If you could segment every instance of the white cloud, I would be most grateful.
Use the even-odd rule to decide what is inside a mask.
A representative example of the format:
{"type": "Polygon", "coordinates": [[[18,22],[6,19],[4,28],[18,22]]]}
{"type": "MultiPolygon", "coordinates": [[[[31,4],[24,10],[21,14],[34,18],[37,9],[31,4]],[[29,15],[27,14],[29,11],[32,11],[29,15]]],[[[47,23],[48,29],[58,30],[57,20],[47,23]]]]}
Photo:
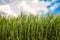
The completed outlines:
{"type": "Polygon", "coordinates": [[[39,2],[36,0],[27,0],[29,1],[25,0],[20,2],[20,0],[16,1],[18,0],[15,1],[12,3],[8,5],[4,5],[0,7],[0,10],[4,12],[9,14],[10,15],[14,15],[15,16],[20,15],[18,14],[22,12],[20,11],[27,12],[29,13],[27,14],[32,13],[33,15],[37,15],[38,12],[38,16],[40,14],[41,15],[43,10],[44,13],[47,13],[48,11],[47,6],[51,3],[49,2],[42,2],[44,1],[39,2]],[[10,10],[10,8],[11,8],[11,9],[10,10]],[[8,11],[7,12],[7,10],[8,10],[8,11]]]}
{"type": "Polygon", "coordinates": [[[52,2],[55,2],[57,0],[52,0],[52,2]]]}
{"type": "Polygon", "coordinates": [[[16,16],[14,12],[11,10],[9,5],[1,5],[0,8],[1,11],[6,13],[8,17],[9,15],[12,16],[16,16]]]}
{"type": "Polygon", "coordinates": [[[60,6],[60,3],[55,3],[51,8],[50,6],[49,11],[52,12],[58,7],[59,4],[60,6]]]}
{"type": "Polygon", "coordinates": [[[45,2],[43,1],[39,2],[36,0],[34,0],[29,3],[28,4],[24,1],[21,2],[21,5],[24,11],[29,12],[30,12],[35,15],[37,15],[37,13],[42,14],[42,10],[44,13],[48,13],[48,11],[47,6],[51,3],[49,2],[45,2]],[[41,12],[38,12],[39,11],[41,12]]]}
{"type": "Polygon", "coordinates": [[[13,2],[8,5],[6,5],[0,6],[0,10],[4,12],[9,14],[10,15],[18,16],[21,12],[22,11],[28,13],[28,14],[31,13],[34,15],[40,15],[38,14],[42,15],[42,13],[46,13],[45,14],[49,12],[49,10],[54,10],[57,6],[59,4],[56,4],[49,9],[46,7],[49,5],[53,2],[57,1],[56,0],[52,0],[52,2],[48,2],[47,0],[47,2],[41,1],[40,2],[37,0],[14,0],[13,2]],[[7,10],[8,10],[8,11],[7,12],[7,10]]]}
{"type": "Polygon", "coordinates": [[[33,8],[32,8],[23,1],[20,5],[21,5],[23,10],[22,11],[26,12],[30,13],[29,12],[34,14],[35,16],[36,14],[36,10],[33,8]]]}

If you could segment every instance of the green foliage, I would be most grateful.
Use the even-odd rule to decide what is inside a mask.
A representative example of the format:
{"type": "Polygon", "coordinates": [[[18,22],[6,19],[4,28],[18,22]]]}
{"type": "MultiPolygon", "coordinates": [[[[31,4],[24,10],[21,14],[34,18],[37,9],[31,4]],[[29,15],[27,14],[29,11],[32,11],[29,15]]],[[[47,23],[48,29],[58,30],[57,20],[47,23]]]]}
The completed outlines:
{"type": "Polygon", "coordinates": [[[51,15],[47,15],[46,17],[40,16],[42,17],[30,15],[27,17],[27,16],[23,14],[18,17],[16,18],[5,18],[1,16],[0,17],[0,40],[60,40],[60,17],[58,14],[57,16],[51,15]]]}

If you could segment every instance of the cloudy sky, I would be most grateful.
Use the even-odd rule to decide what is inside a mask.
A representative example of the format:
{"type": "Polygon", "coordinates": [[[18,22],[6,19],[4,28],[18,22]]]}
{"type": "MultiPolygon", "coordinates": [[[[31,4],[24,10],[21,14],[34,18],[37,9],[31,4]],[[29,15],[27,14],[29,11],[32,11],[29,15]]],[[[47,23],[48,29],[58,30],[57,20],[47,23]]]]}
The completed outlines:
{"type": "Polygon", "coordinates": [[[50,13],[56,13],[54,14],[59,13],[60,13],[60,0],[0,0],[0,12],[3,12],[0,14],[5,15],[5,14],[8,15],[17,16],[22,12],[24,12],[28,14],[30,13],[34,15],[40,15],[50,13]]]}

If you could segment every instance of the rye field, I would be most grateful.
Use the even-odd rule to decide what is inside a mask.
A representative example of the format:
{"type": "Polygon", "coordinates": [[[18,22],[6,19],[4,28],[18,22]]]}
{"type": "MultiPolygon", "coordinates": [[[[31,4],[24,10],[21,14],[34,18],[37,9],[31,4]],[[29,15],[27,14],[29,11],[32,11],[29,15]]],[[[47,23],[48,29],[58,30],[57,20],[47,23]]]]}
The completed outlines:
{"type": "Polygon", "coordinates": [[[39,16],[30,15],[27,17],[28,16],[21,14],[23,15],[18,16],[20,17],[14,18],[7,18],[0,16],[0,40],[60,40],[60,15],[51,15],[43,16],[39,17],[39,16]]]}

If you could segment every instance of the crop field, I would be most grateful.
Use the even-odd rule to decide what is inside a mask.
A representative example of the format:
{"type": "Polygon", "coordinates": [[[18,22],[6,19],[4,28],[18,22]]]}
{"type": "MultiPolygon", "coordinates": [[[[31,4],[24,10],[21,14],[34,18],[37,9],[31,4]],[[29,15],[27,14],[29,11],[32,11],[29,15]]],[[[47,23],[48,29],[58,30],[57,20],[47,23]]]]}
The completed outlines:
{"type": "Polygon", "coordinates": [[[27,17],[28,16],[21,14],[23,15],[18,16],[20,17],[14,18],[5,18],[1,16],[0,17],[0,40],[60,40],[60,15],[47,15],[46,17],[42,16],[41,17],[37,16],[30,15],[27,17]]]}

